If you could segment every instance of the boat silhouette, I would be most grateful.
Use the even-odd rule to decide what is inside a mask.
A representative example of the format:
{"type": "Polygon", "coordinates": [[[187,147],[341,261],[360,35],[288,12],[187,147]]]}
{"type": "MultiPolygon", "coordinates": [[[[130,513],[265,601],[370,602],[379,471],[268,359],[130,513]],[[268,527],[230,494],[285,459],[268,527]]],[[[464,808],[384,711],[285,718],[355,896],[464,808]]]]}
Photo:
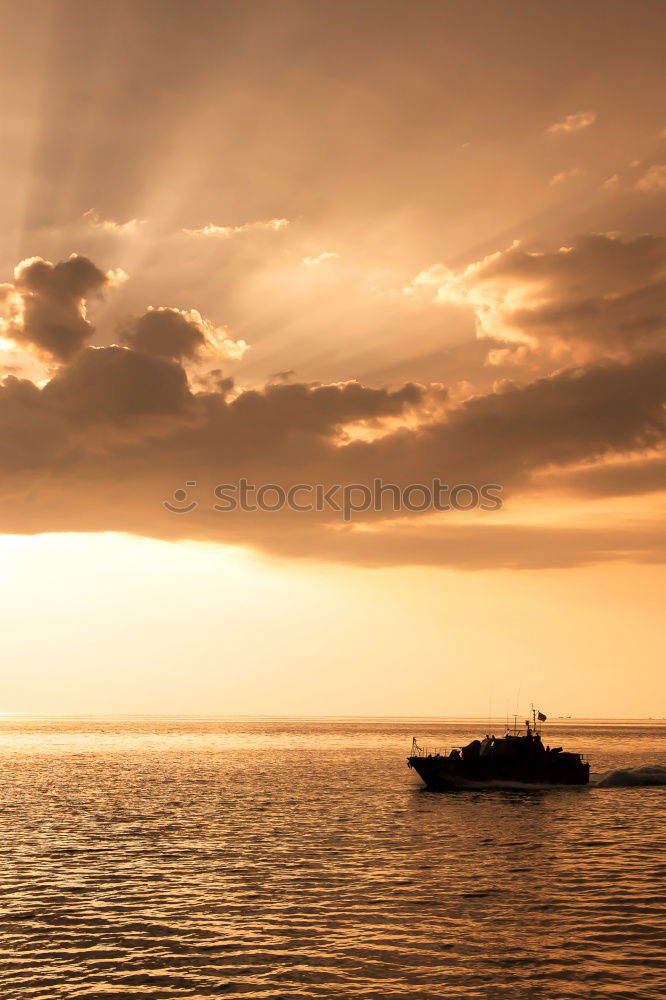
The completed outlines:
{"type": "Polygon", "coordinates": [[[486,734],[483,740],[475,739],[465,746],[452,748],[449,753],[429,752],[418,745],[417,740],[413,737],[411,754],[407,759],[408,766],[416,771],[430,790],[441,791],[488,786],[537,785],[584,785],[589,783],[590,764],[580,754],[564,751],[562,747],[545,746],[542,738],[541,725],[547,717],[533,708],[531,722],[525,719],[525,732],[519,732],[515,723],[512,731],[507,727],[503,737],[486,734]]]}

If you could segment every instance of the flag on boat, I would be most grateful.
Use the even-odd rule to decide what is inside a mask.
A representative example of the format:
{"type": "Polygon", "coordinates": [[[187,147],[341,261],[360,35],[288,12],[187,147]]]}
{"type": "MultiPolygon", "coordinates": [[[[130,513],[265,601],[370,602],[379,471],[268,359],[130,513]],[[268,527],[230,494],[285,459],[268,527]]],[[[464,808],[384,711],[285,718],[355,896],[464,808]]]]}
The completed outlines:
{"type": "Polygon", "coordinates": [[[545,721],[547,720],[547,716],[541,712],[539,711],[537,715],[537,719],[540,721],[545,721]]]}

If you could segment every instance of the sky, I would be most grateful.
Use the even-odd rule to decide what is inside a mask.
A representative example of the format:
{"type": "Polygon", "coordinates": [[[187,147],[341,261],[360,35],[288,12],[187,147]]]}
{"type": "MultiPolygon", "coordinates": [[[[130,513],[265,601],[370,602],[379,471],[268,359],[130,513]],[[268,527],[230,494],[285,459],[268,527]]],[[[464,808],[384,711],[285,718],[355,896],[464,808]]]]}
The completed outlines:
{"type": "Polygon", "coordinates": [[[31,0],[3,12],[7,42],[0,70],[4,184],[0,188],[0,546],[0,614],[4,667],[0,711],[48,713],[149,713],[479,716],[538,705],[551,714],[608,717],[666,716],[663,615],[666,489],[666,123],[662,3],[429,2],[225,2],[31,0]],[[216,491],[243,481],[280,489],[353,490],[356,502],[379,480],[405,493],[413,484],[465,486],[472,501],[491,485],[502,502],[452,510],[384,502],[363,510],[231,510],[216,491]]]}

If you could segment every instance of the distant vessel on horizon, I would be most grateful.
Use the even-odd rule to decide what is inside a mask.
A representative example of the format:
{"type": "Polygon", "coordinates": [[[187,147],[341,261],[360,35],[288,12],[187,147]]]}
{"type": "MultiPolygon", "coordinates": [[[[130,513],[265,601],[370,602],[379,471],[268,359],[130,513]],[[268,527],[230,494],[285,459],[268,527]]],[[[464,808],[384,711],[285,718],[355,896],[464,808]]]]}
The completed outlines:
{"type": "Polygon", "coordinates": [[[429,753],[413,737],[411,754],[407,759],[408,766],[416,771],[430,790],[441,791],[488,786],[527,785],[585,785],[589,783],[590,764],[579,753],[563,752],[563,747],[544,746],[540,727],[548,716],[532,708],[532,722],[525,720],[526,732],[519,733],[515,724],[511,733],[507,724],[505,735],[501,739],[487,733],[483,740],[475,739],[465,746],[455,747],[447,754],[429,753]]]}

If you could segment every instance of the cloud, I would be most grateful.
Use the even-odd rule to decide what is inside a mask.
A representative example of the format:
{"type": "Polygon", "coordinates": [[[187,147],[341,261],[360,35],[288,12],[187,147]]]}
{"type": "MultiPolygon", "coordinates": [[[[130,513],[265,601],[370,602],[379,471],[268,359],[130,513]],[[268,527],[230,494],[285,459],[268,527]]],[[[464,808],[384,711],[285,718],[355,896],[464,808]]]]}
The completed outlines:
{"type": "Polygon", "coordinates": [[[620,185],[620,178],[618,174],[613,175],[608,177],[601,185],[602,189],[611,190],[617,189],[620,185]]]}
{"type": "Polygon", "coordinates": [[[3,336],[19,344],[28,345],[59,362],[67,361],[80,351],[95,329],[87,319],[86,300],[98,295],[120,276],[113,272],[105,273],[85,257],[74,254],[66,260],[55,264],[37,257],[24,260],[15,268],[13,285],[2,286],[2,296],[7,314],[1,328],[3,336]]]}
{"type": "Polygon", "coordinates": [[[339,259],[340,257],[339,253],[325,251],[316,256],[307,256],[303,258],[303,262],[308,268],[316,267],[328,261],[339,259]]]}
{"type": "Polygon", "coordinates": [[[442,518],[438,524],[406,523],[369,531],[350,527],[333,532],[323,532],[312,529],[291,539],[276,531],[266,532],[261,541],[261,548],[273,554],[291,558],[314,558],[336,562],[348,562],[370,568],[407,565],[446,567],[470,571],[509,569],[561,569],[617,561],[630,561],[636,563],[666,563],[666,541],[661,520],[648,520],[641,523],[582,527],[502,524],[446,524],[442,518]]]}
{"type": "Polygon", "coordinates": [[[596,112],[592,111],[580,111],[566,116],[563,120],[557,122],[548,127],[547,133],[570,133],[579,131],[588,127],[595,123],[597,116],[596,112]]]}
{"type": "MultiPolygon", "coordinates": [[[[95,331],[87,316],[87,300],[127,280],[127,274],[119,268],[103,272],[87,258],[72,253],[68,259],[55,264],[37,257],[22,261],[14,271],[14,284],[0,285],[0,308],[6,315],[0,322],[0,348],[12,363],[17,347],[62,365],[70,362],[80,354],[95,331]]],[[[249,348],[245,341],[232,339],[225,327],[217,327],[195,310],[160,307],[148,309],[143,315],[124,320],[118,327],[117,338],[136,352],[151,356],[198,363],[211,360],[218,364],[221,360],[238,361],[249,348]]],[[[29,372],[31,365],[19,356],[11,367],[29,372]]]]}
{"type": "Polygon", "coordinates": [[[537,470],[552,466],[564,467],[614,454],[629,453],[634,446],[641,449],[657,446],[663,439],[665,420],[663,405],[666,399],[666,355],[660,353],[629,364],[612,363],[565,370],[523,386],[504,385],[499,391],[470,399],[449,413],[446,423],[424,433],[437,440],[457,474],[485,474],[507,483],[521,481],[537,470]]]}
{"type": "MultiPolygon", "coordinates": [[[[213,487],[245,477],[256,483],[274,482],[286,488],[297,483],[371,483],[374,476],[402,486],[440,476],[446,483],[502,483],[507,491],[529,492],[531,479],[539,471],[651,450],[663,441],[666,394],[666,355],[660,355],[628,365],[614,364],[564,372],[522,387],[512,386],[448,407],[436,422],[418,420],[427,409],[429,389],[408,384],[398,390],[374,389],[354,383],[323,385],[281,385],[243,391],[232,398],[220,391],[193,393],[179,364],[118,347],[87,350],[42,389],[9,377],[0,393],[0,427],[14,431],[2,436],[0,509],[6,531],[89,530],[127,531],[159,537],[188,537],[243,544],[289,554],[329,559],[339,542],[338,559],[366,562],[418,562],[492,566],[497,542],[499,564],[506,564],[509,544],[521,536],[517,528],[505,533],[486,525],[458,527],[445,523],[438,533],[426,527],[396,539],[394,527],[381,527],[393,510],[367,514],[367,525],[384,536],[370,540],[362,533],[340,536],[340,519],[334,514],[221,514],[213,512],[213,487]],[[160,502],[189,480],[197,481],[200,508],[185,519],[164,512],[160,502]],[[374,440],[349,441],[343,428],[360,421],[389,421],[412,412],[415,419],[374,440]]],[[[582,548],[557,555],[558,564],[592,558],[593,543],[579,531],[582,548]]],[[[557,550],[552,537],[548,550],[513,556],[514,563],[549,564],[557,550]]],[[[537,544],[540,532],[528,531],[525,536],[537,544]]]]}
{"type": "Polygon", "coordinates": [[[158,358],[116,346],[96,348],[89,347],[71,364],[62,368],[42,390],[41,396],[45,409],[74,422],[78,429],[92,425],[126,424],[136,418],[184,413],[192,399],[185,372],[181,366],[164,358],[158,358]]]}
{"type": "Polygon", "coordinates": [[[528,348],[541,363],[586,363],[597,358],[635,358],[663,347],[666,324],[666,238],[646,235],[628,241],[596,233],[576,238],[570,245],[550,251],[529,251],[518,244],[489,256],[456,273],[438,264],[415,278],[410,287],[426,288],[437,302],[465,302],[475,310],[478,336],[528,348]]]}
{"type": "Polygon", "coordinates": [[[630,496],[638,496],[655,492],[666,492],[666,457],[658,454],[654,457],[638,455],[635,460],[606,462],[569,471],[566,478],[568,489],[587,497],[630,496]]]}
{"type": "Polygon", "coordinates": [[[83,213],[83,219],[94,229],[99,229],[107,232],[119,234],[130,234],[136,232],[139,227],[144,224],[145,220],[133,218],[123,223],[110,219],[103,219],[95,210],[91,209],[83,213]]]}
{"type": "MultiPolygon", "coordinates": [[[[371,484],[375,477],[402,487],[438,477],[447,483],[502,484],[506,497],[540,495],[548,475],[557,477],[557,490],[582,491],[581,466],[598,469],[632,463],[638,495],[652,491],[659,480],[654,461],[665,440],[666,352],[652,332],[652,352],[634,341],[612,361],[598,345],[593,310],[579,308],[578,299],[601,301],[615,287],[622,314],[644,327],[648,301],[654,303],[663,264],[664,245],[656,236],[623,243],[603,237],[584,237],[565,250],[530,255],[518,246],[485,259],[459,275],[438,269],[434,292],[464,279],[469,293],[499,309],[496,325],[526,323],[517,313],[537,312],[526,324],[548,343],[553,338],[575,350],[589,321],[594,349],[587,364],[567,366],[525,383],[500,380],[494,390],[460,398],[439,384],[375,388],[352,381],[307,384],[290,381],[292,374],[260,388],[235,388],[218,368],[199,388],[185,366],[200,355],[207,333],[200,315],[162,308],[151,310],[125,328],[124,346],[84,347],[71,355],[43,386],[11,376],[0,381],[0,513],[5,531],[104,530],[172,538],[195,538],[246,545],[285,555],[379,564],[419,562],[462,566],[561,565],[615,558],[662,559],[663,543],[648,525],[613,536],[611,529],[552,529],[494,521],[455,523],[445,518],[435,525],[415,514],[387,509],[359,516],[356,531],[347,531],[336,513],[218,513],[213,509],[215,485],[247,479],[257,484],[371,484]],[[198,510],[183,518],[165,511],[161,503],[190,480],[197,483],[198,510]],[[573,319],[552,311],[553,294],[573,319]]],[[[104,275],[89,260],[85,272],[65,272],[80,298],[91,285],[84,275],[104,275]]],[[[600,471],[594,489],[599,497],[618,492],[618,478],[600,471]]]]}
{"type": "Polygon", "coordinates": [[[643,192],[647,192],[666,191],[666,164],[656,164],[649,167],[645,174],[637,180],[635,186],[636,190],[643,192]]]}
{"type": "Polygon", "coordinates": [[[584,174],[586,172],[580,168],[572,168],[568,170],[559,172],[551,178],[550,185],[557,185],[569,180],[571,180],[584,174]]]}
{"type": "Polygon", "coordinates": [[[200,228],[191,229],[183,228],[181,232],[192,237],[213,237],[230,238],[236,235],[264,230],[277,232],[285,228],[290,224],[290,220],[283,218],[275,218],[267,221],[258,221],[235,226],[222,226],[210,223],[200,228]]]}
{"type": "Polygon", "coordinates": [[[224,328],[217,328],[195,310],[186,311],[165,307],[149,308],[145,314],[127,321],[121,326],[120,337],[122,343],[146,354],[174,359],[192,360],[205,354],[213,357],[239,360],[248,348],[246,342],[233,340],[224,328]]]}

